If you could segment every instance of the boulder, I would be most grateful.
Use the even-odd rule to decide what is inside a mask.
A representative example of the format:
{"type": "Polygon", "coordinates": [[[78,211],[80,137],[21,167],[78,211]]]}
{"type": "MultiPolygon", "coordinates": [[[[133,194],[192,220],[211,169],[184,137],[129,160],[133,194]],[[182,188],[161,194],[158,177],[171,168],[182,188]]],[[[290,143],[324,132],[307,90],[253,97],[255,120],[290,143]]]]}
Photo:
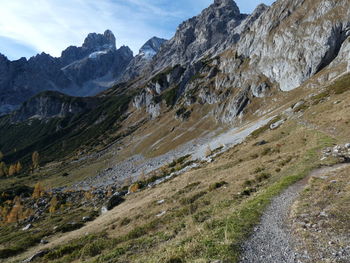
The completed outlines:
{"type": "Polygon", "coordinates": [[[270,125],[270,129],[273,130],[278,128],[282,125],[284,124],[285,120],[281,119],[283,120],[280,120],[270,125]]]}
{"type": "Polygon", "coordinates": [[[119,205],[125,201],[125,200],[120,193],[116,192],[118,193],[113,194],[108,201],[106,205],[106,208],[108,211],[119,205]]]}
{"type": "Polygon", "coordinates": [[[21,229],[24,231],[26,231],[30,229],[31,227],[32,229],[32,224],[28,224],[23,228],[21,229]]]}

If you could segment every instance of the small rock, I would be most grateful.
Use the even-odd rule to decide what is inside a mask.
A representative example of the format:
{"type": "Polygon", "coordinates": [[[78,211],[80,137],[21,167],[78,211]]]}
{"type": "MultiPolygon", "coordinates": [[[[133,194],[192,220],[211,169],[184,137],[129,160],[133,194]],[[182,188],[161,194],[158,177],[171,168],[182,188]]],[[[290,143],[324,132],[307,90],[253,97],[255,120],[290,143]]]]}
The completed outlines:
{"type": "Polygon", "coordinates": [[[166,214],[166,211],[163,211],[155,216],[160,217],[166,214]]]}
{"type": "Polygon", "coordinates": [[[268,142],[264,140],[260,141],[254,144],[254,146],[259,146],[267,144],[268,142]]]}
{"type": "Polygon", "coordinates": [[[108,212],[108,210],[106,206],[103,206],[101,209],[101,213],[103,214],[108,212]]]}
{"type": "Polygon", "coordinates": [[[26,231],[30,229],[31,227],[32,229],[32,224],[28,224],[23,228],[21,229],[24,231],[26,231]]]}
{"type": "Polygon", "coordinates": [[[164,200],[161,200],[157,201],[157,205],[158,203],[159,205],[164,203],[166,201],[164,200]]]}
{"type": "Polygon", "coordinates": [[[47,240],[43,239],[40,241],[40,244],[48,244],[49,242],[47,240]]]}
{"type": "Polygon", "coordinates": [[[346,148],[350,149],[350,143],[346,143],[345,146],[346,148]]]}
{"type": "Polygon", "coordinates": [[[270,129],[273,130],[279,128],[283,123],[284,125],[285,120],[281,119],[283,120],[280,120],[270,125],[270,129]]]}
{"type": "Polygon", "coordinates": [[[324,217],[328,217],[327,213],[323,211],[319,214],[319,216],[324,217]]]}
{"type": "Polygon", "coordinates": [[[113,194],[111,198],[108,201],[105,207],[106,207],[107,210],[110,210],[119,205],[126,200],[121,196],[121,194],[117,192],[118,193],[113,194]]]}
{"type": "Polygon", "coordinates": [[[89,216],[85,216],[81,219],[85,222],[91,221],[91,217],[89,216]]]}
{"type": "Polygon", "coordinates": [[[329,182],[333,184],[338,182],[336,181],[338,180],[333,180],[329,182]]]}
{"type": "Polygon", "coordinates": [[[292,108],[293,110],[297,109],[306,103],[304,102],[306,101],[300,101],[296,103],[292,108]]]}

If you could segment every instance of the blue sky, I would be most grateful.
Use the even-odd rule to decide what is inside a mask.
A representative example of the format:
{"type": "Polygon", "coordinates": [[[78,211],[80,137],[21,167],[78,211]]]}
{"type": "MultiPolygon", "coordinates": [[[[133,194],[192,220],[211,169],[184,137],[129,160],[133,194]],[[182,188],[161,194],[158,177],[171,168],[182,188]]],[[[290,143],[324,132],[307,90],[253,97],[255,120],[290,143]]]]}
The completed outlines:
{"type": "MultiPolygon", "coordinates": [[[[43,51],[54,56],[60,56],[61,51],[70,45],[80,46],[88,33],[93,32],[101,33],[108,29],[112,30],[116,37],[118,46],[127,45],[136,53],[143,43],[153,36],[168,38],[172,37],[177,27],[182,21],[200,13],[200,11],[211,4],[214,0],[84,0],[0,0],[0,52],[13,60],[24,56],[29,57],[43,51]]],[[[251,13],[260,2],[270,5],[274,0],[235,0],[243,13],[251,13]]]]}

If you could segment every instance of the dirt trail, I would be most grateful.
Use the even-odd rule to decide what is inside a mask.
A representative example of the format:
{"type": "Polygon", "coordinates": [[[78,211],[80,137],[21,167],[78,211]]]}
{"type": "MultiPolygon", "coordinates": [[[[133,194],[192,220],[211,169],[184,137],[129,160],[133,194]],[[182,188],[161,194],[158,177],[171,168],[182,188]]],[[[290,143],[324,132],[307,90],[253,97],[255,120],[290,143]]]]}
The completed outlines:
{"type": "Polygon", "coordinates": [[[255,228],[252,236],[243,246],[243,255],[240,263],[288,263],[303,262],[298,259],[298,255],[293,248],[293,239],[290,228],[288,227],[287,220],[291,206],[297,198],[306,185],[309,177],[318,177],[349,165],[350,164],[342,164],[329,167],[325,167],[312,171],[308,177],[290,187],[279,196],[274,199],[262,217],[260,224],[255,228]]]}

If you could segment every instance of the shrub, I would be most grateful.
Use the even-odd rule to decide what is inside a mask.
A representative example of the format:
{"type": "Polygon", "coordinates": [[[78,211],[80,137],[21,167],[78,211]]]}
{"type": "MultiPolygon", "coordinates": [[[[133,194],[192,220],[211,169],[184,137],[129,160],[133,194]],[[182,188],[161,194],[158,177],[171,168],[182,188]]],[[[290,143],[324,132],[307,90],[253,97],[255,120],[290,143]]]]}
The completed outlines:
{"type": "Polygon", "coordinates": [[[168,263],[183,263],[183,260],[179,257],[173,257],[169,259],[165,262],[168,263]]]}
{"type": "Polygon", "coordinates": [[[256,180],[259,182],[261,182],[270,178],[271,176],[271,174],[267,173],[263,173],[261,174],[257,176],[256,175],[256,180]]]}
{"type": "Polygon", "coordinates": [[[131,221],[131,219],[129,218],[123,218],[120,223],[120,226],[124,226],[128,225],[131,221]]]}
{"type": "Polygon", "coordinates": [[[249,196],[252,194],[250,193],[256,192],[256,188],[250,187],[245,189],[241,192],[242,197],[243,196],[249,196]]]}
{"type": "Polygon", "coordinates": [[[259,173],[264,171],[266,169],[263,167],[259,167],[255,169],[254,172],[255,173],[259,173]]]}
{"type": "Polygon", "coordinates": [[[225,185],[229,184],[228,183],[224,181],[220,181],[222,182],[217,182],[210,185],[209,187],[209,191],[212,191],[222,187],[225,185]]]}
{"type": "Polygon", "coordinates": [[[198,223],[202,223],[209,219],[210,219],[211,216],[209,212],[205,211],[201,211],[194,215],[193,216],[194,221],[198,223]]]}
{"type": "Polygon", "coordinates": [[[243,184],[243,186],[247,187],[251,186],[256,182],[253,180],[246,180],[243,184]]]}
{"type": "Polygon", "coordinates": [[[192,204],[193,203],[197,200],[203,196],[207,194],[208,193],[204,191],[200,191],[202,192],[199,192],[189,197],[182,198],[180,201],[181,204],[184,205],[192,204]]]}

